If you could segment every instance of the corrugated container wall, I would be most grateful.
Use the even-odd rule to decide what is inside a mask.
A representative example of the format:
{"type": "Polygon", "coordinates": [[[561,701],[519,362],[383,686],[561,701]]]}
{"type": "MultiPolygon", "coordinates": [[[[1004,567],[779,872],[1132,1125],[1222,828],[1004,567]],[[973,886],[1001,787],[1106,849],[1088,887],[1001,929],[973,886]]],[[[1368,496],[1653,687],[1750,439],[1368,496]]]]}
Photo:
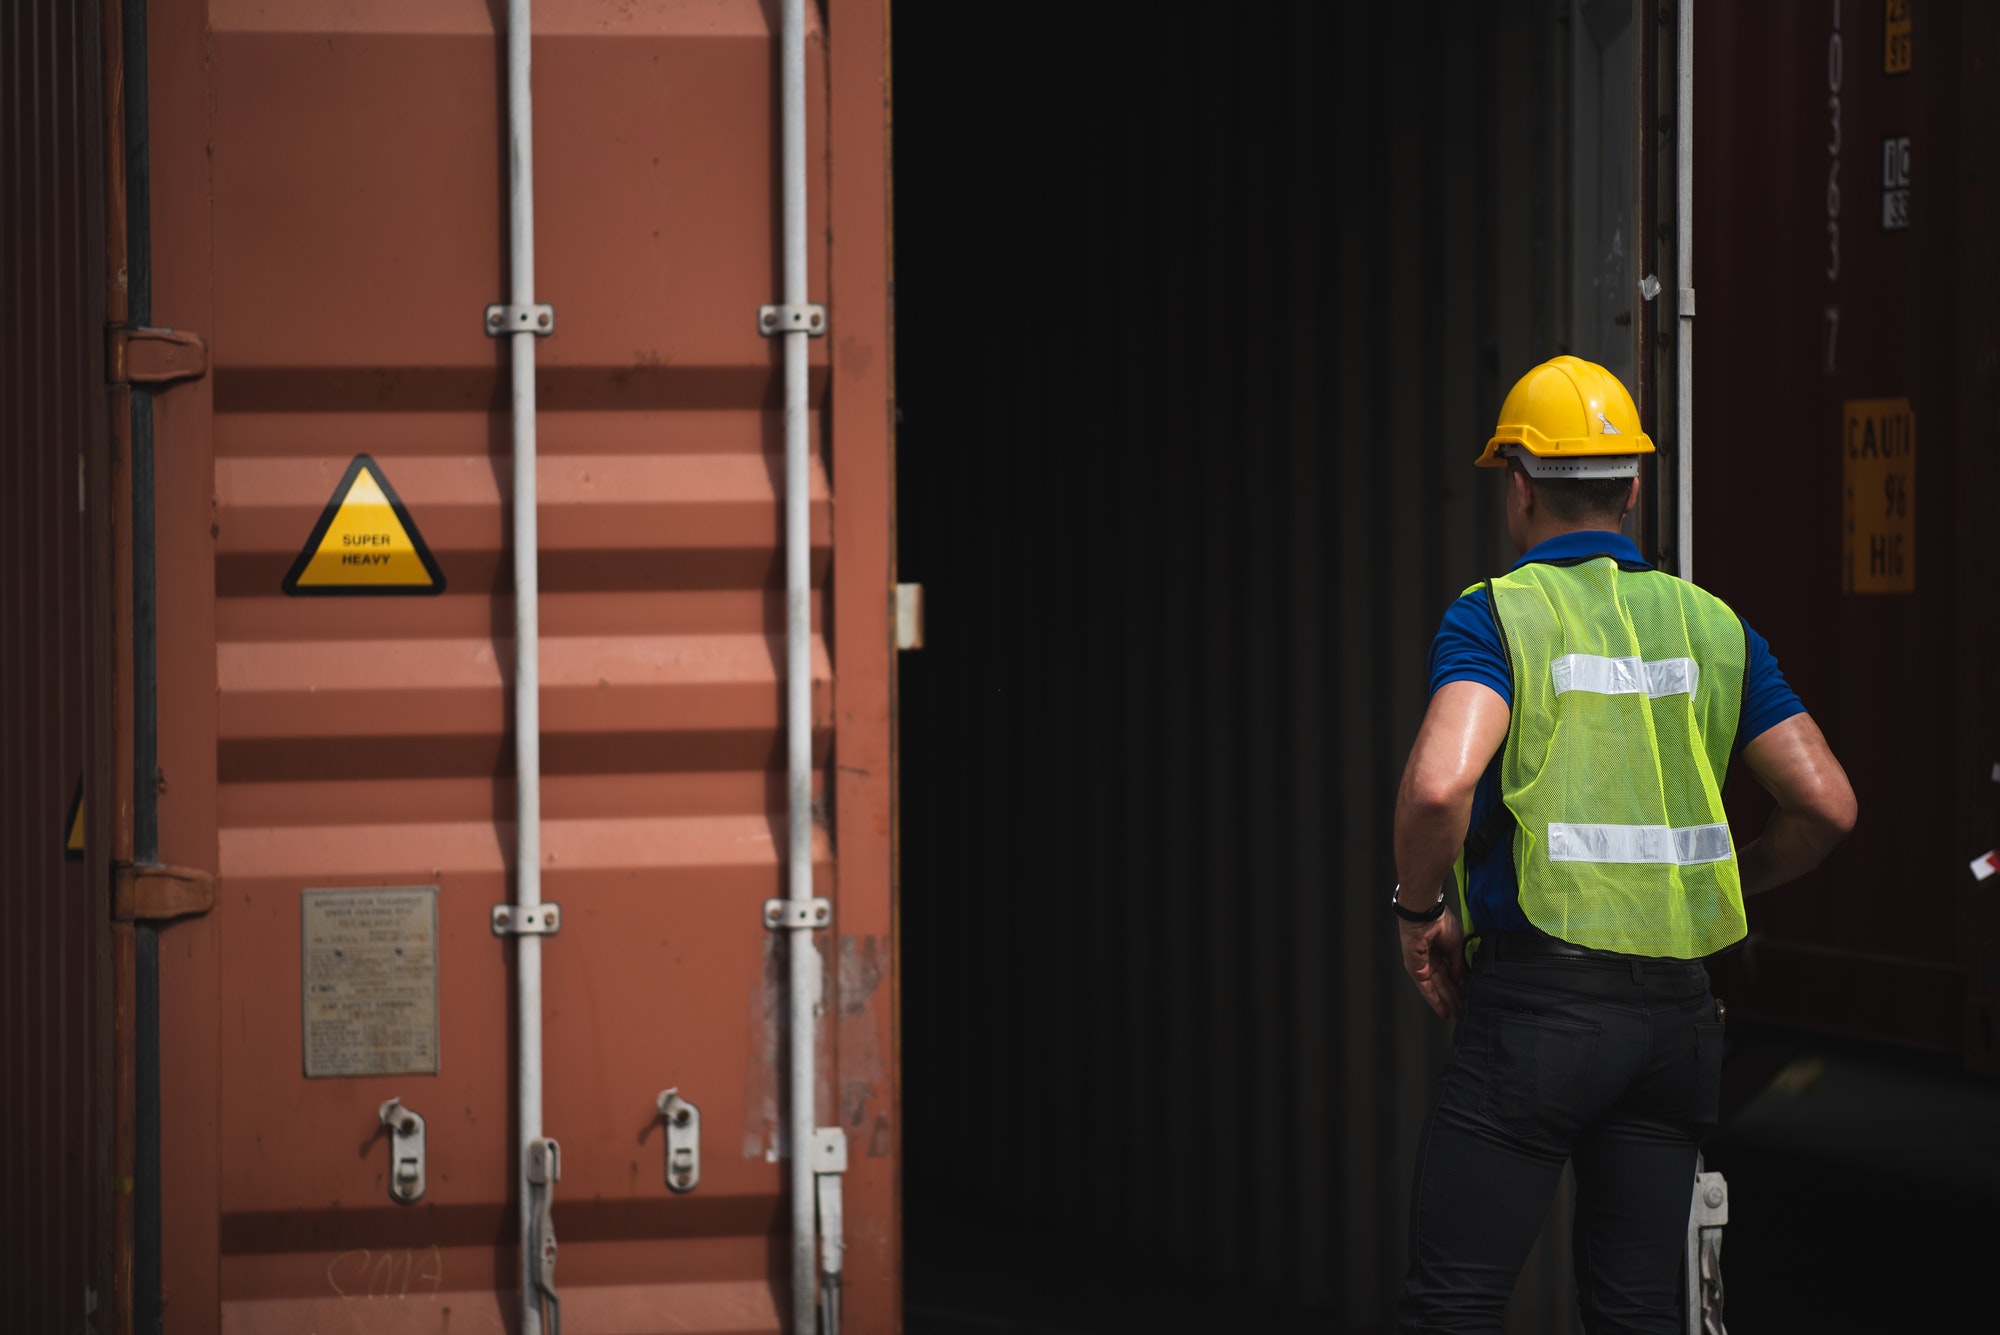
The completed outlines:
{"type": "MultiPolygon", "coordinates": [[[[481,327],[506,275],[505,122],[494,6],[176,0],[150,13],[155,319],[208,334],[211,374],[159,400],[160,673],[163,858],[219,870],[218,911],[162,933],[163,1196],[169,1217],[161,1269],[192,1330],[499,1329],[519,1274],[511,1245],[510,952],[488,923],[509,894],[513,815],[506,349],[481,327]],[[435,958],[435,1048],[305,1047],[300,1014],[338,942],[304,891],[417,887],[409,940],[435,958]],[[398,495],[446,579],[430,597],[288,597],[284,577],[363,453],[398,495]],[[376,1105],[393,1096],[428,1118],[429,1195],[413,1209],[391,1200],[376,1105]]],[[[552,1214],[563,1245],[557,1283],[569,1329],[776,1330],[784,1285],[778,939],[762,925],[762,901],[783,892],[779,343],[759,336],[756,309],[778,293],[775,6],[534,4],[537,299],[554,303],[556,333],[539,346],[543,883],[564,924],[544,948],[546,1126],[565,1151],[552,1214]],[[655,1097],[671,1086],[703,1112],[702,1180],[691,1195],[668,1192],[655,1097]]],[[[888,512],[882,7],[861,4],[809,36],[811,287],[830,304],[834,336],[813,342],[814,719],[825,815],[817,879],[840,905],[821,946],[834,987],[820,1105],[850,1131],[848,1304],[857,1328],[887,1328],[895,1304],[894,1095],[888,1010],[888,512]]]]}
{"type": "MultiPolygon", "coordinates": [[[[898,318],[906,337],[899,360],[901,571],[927,585],[928,645],[902,677],[911,1219],[978,1208],[1039,1220],[1052,1200],[1079,1237],[1129,1240],[1176,1267],[1331,1306],[1357,1330],[1384,1326],[1401,1265],[1411,1156],[1443,1038],[1399,973],[1386,914],[1393,788],[1426,697],[1425,648],[1447,601],[1509,560],[1491,481],[1468,467],[1512,378],[1549,354],[1576,351],[1633,375],[1647,342],[1654,405],[1672,401],[1676,303],[1635,301],[1641,274],[1673,278],[1673,5],[1521,0],[1520,4],[1271,5],[1140,22],[1043,5],[899,17],[898,318]],[[1020,1173],[966,1174],[964,1144],[1021,1146],[1020,1173]],[[1657,54],[1649,86],[1631,79],[1645,35],[1657,54]]],[[[1996,45],[1990,6],[1701,5],[1695,14],[1696,574],[1764,630],[1858,779],[1864,827],[1821,873],[1752,906],[1753,947],[1731,961],[1721,989],[1751,1015],[1980,1056],[1995,1024],[1995,904],[1965,869],[1995,838],[1993,643],[1993,496],[1996,45]],[[1914,594],[1841,591],[1843,403],[1908,398],[1921,456],[1914,594]],[[1898,15],[1914,23],[1914,67],[1888,60],[1898,15]],[[1827,274],[1830,211],[1840,233],[1839,274],[1827,274]]],[[[1516,1327],[1572,1324],[1556,1225],[1516,1296],[1516,1327]]],[[[1760,828],[1769,802],[1739,773],[1730,800],[1740,839],[1760,828]]],[[[1871,475],[1852,509],[1868,533],[1883,481],[1871,475]]]]}
{"type": "MultiPolygon", "coordinates": [[[[1384,900],[1393,884],[1389,818],[1400,765],[1427,697],[1426,648],[1446,603],[1506,556],[1498,489],[1471,466],[1511,376],[1558,348],[1561,6],[1297,4],[1167,16],[1052,5],[899,9],[897,115],[900,570],[927,587],[926,647],[902,673],[904,1011],[913,1261],[935,1221],[977,1209],[1126,1239],[1182,1267],[1333,1305],[1356,1330],[1383,1326],[1401,1273],[1412,1153],[1446,1036],[1400,973],[1384,900]]],[[[1538,1256],[1522,1293],[1559,1328],[1574,1312],[1560,1297],[1560,1248],[1538,1256]]]]}
{"type": "Polygon", "coordinates": [[[89,625],[87,487],[100,496],[103,455],[89,447],[103,427],[102,169],[98,32],[94,7],[53,0],[20,0],[0,20],[0,357],[0,737],[0,1203],[0,1325],[21,1330],[78,1330],[100,1306],[108,1313],[109,1132],[106,876],[84,860],[84,829],[99,830],[104,799],[91,755],[104,738],[91,728],[92,649],[102,647],[89,625]]]}
{"type": "MultiPolygon", "coordinates": [[[[1976,1069],[2000,1072],[2000,901],[1967,865],[2000,842],[2000,631],[1992,614],[2000,557],[1991,511],[2000,465],[2000,13],[1991,4],[1936,1],[1906,5],[1728,6],[1706,16],[1698,70],[1696,271],[1702,303],[1697,358],[1697,575],[1768,635],[1798,690],[1852,774],[1862,817],[1853,839],[1807,884],[1752,903],[1750,944],[1717,977],[1746,1015],[1954,1054],[1976,1069]]],[[[1769,799],[1741,778],[1730,804],[1739,826],[1760,824],[1769,799]]]]}
{"type": "MultiPolygon", "coordinates": [[[[15,4],[4,18],[5,344],[4,812],[0,1325],[73,1330],[99,1284],[96,1328],[124,1331],[504,1330],[517,1306],[513,949],[489,924],[513,885],[512,607],[507,346],[484,335],[484,307],[507,296],[506,114],[499,4],[112,0],[104,48],[67,5],[15,4]],[[86,600],[79,489],[85,437],[119,449],[116,574],[86,600]],[[112,714],[133,801],[89,802],[90,846],[74,865],[62,853],[85,755],[84,699],[112,714]],[[119,959],[117,1047],[96,1041],[111,858],[171,864],[119,876],[121,913],[158,918],[119,959]],[[124,322],[128,238],[133,322],[167,327],[114,405],[102,424],[104,326],[124,322]],[[422,1199],[399,1204],[382,1106],[390,1098],[427,1119],[422,1199]],[[340,584],[342,534],[405,563],[398,597],[340,584]],[[110,676],[85,670],[84,605],[112,620],[118,649],[110,676]],[[92,1065],[117,1052],[117,1138],[92,1065]],[[99,1160],[118,1147],[118,1209],[99,1160]],[[110,127],[94,117],[101,60],[110,127]],[[85,1269],[116,1265],[116,1295],[85,1269]]],[[[779,341],[759,337],[758,307],[779,297],[775,6],[538,2],[533,27],[540,291],[559,323],[539,348],[544,887],[563,924],[545,944],[546,1130],[561,1143],[556,1284],[570,1330],[777,1331],[789,1266],[780,1143],[784,941],[764,927],[785,827],[779,341]],[[699,1186],[671,1192],[657,1097],[671,1087],[703,1114],[699,1186]]],[[[897,1114],[890,994],[891,687],[885,9],[808,5],[810,280],[833,334],[812,344],[813,725],[819,770],[816,892],[832,897],[818,1108],[847,1131],[846,1311],[851,1330],[893,1330],[898,1303],[897,1114]]]]}

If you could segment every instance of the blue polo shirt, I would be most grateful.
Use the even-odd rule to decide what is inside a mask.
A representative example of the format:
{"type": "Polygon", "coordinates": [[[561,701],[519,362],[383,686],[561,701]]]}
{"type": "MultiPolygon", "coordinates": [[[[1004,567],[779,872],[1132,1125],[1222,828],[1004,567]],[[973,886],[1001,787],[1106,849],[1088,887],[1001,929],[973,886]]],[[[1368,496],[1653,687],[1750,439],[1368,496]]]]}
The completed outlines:
{"type": "MultiPolygon", "coordinates": [[[[1451,681],[1472,681],[1488,686],[1512,706],[1512,672],[1483,585],[1457,599],[1447,611],[1430,651],[1429,666],[1432,693],[1451,681]]],[[[1732,754],[1739,753],[1745,744],[1784,719],[1806,711],[1785,680],[1766,640],[1745,623],[1747,661],[1745,687],[1732,754]]],[[[1495,931],[1534,931],[1520,908],[1510,840],[1502,838],[1468,873],[1467,901],[1474,935],[1495,931]]],[[[1627,567],[1651,568],[1628,538],[1617,532],[1586,530],[1558,535],[1529,550],[1512,569],[1531,563],[1609,555],[1627,567]]],[[[1500,756],[1497,752],[1476,786],[1467,837],[1500,801],[1500,756]]]]}

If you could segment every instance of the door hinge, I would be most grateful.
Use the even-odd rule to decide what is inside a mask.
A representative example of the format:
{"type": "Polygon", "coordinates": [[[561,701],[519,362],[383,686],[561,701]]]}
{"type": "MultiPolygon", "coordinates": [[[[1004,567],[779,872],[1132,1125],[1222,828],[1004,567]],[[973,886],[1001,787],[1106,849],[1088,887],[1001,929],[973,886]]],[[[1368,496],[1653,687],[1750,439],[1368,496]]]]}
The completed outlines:
{"type": "Polygon", "coordinates": [[[113,918],[118,921],[161,920],[206,914],[214,908],[216,897],[215,875],[205,870],[161,864],[120,864],[113,867],[113,918]]]}
{"type": "Polygon", "coordinates": [[[166,385],[202,377],[208,369],[208,354],[204,338],[194,332],[150,327],[128,328],[112,327],[107,332],[107,379],[114,384],[166,385]]]}

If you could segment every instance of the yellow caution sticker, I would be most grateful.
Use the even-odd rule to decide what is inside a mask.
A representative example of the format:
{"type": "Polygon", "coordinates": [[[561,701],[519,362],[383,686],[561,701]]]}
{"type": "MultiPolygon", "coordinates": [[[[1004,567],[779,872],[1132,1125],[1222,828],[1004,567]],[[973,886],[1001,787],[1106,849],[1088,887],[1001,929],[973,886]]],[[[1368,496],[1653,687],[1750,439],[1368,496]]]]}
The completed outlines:
{"type": "Polygon", "coordinates": [[[378,464],[363,453],[352,460],[284,580],[283,591],[292,596],[391,595],[433,595],[443,592],[446,581],[411,517],[378,464]]]}
{"type": "Polygon", "coordinates": [[[1912,67],[1911,26],[1910,0],[1885,0],[1884,74],[1889,75],[1908,73],[1912,67]]]}
{"type": "Polygon", "coordinates": [[[1916,502],[1913,410],[1907,398],[1845,400],[1842,448],[1844,494],[1842,592],[1858,594],[1914,593],[1916,562],[1916,502]]]}
{"type": "Polygon", "coordinates": [[[84,853],[83,780],[79,776],[70,808],[64,844],[64,855],[67,860],[82,860],[84,853]]]}

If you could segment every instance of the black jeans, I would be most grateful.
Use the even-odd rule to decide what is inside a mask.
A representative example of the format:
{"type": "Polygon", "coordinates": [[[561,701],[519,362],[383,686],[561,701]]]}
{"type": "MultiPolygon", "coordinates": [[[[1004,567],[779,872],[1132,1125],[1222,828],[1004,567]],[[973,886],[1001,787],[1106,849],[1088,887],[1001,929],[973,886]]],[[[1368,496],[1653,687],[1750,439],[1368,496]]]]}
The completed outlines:
{"type": "Polygon", "coordinates": [[[1548,1212],[1565,1160],[1573,1161],[1576,1181],[1575,1264],[1583,1323],[1590,1332],[1677,1332],[1680,1328],[1680,1275],[1699,1140],[1716,1123],[1723,1033],[1701,964],[1612,958],[1568,959],[1530,955],[1516,938],[1484,941],[1419,1150],[1412,1207],[1409,1265],[1399,1317],[1402,1331],[1498,1332],[1515,1282],[1548,1212]]]}

